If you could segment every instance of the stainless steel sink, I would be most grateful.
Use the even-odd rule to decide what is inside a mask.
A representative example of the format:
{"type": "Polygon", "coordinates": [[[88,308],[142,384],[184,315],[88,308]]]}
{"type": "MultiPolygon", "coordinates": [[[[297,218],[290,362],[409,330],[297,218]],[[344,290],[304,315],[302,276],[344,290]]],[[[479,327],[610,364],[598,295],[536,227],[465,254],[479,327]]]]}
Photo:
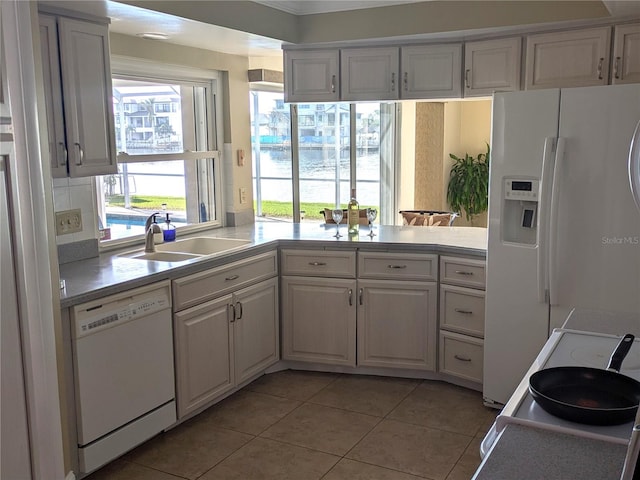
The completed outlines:
{"type": "Polygon", "coordinates": [[[156,252],[177,252],[198,255],[209,255],[240,247],[251,243],[247,240],[232,239],[226,238],[200,237],[194,237],[156,245],[156,252]]]}
{"type": "Polygon", "coordinates": [[[187,253],[175,252],[157,252],[147,253],[143,252],[141,253],[132,255],[130,254],[126,255],[128,258],[151,261],[172,262],[172,263],[185,261],[200,258],[204,255],[191,254],[187,253]]]}
{"type": "Polygon", "coordinates": [[[181,262],[200,258],[219,253],[235,249],[251,243],[250,241],[246,240],[206,237],[194,237],[156,245],[156,251],[147,253],[143,251],[128,252],[120,255],[127,258],[150,261],[167,262],[181,262]]]}

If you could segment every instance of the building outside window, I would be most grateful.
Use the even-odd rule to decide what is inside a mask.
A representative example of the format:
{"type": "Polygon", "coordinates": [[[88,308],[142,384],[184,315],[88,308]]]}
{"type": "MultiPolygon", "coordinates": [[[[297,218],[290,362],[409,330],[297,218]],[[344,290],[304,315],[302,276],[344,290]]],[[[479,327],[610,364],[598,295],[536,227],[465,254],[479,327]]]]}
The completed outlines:
{"type": "Polygon", "coordinates": [[[159,211],[158,222],[164,222],[167,212],[176,228],[203,224],[220,225],[220,199],[219,156],[217,149],[215,98],[217,94],[216,80],[164,79],[159,75],[153,78],[139,76],[137,72],[118,72],[113,75],[113,100],[116,132],[116,147],[118,154],[118,174],[98,176],[96,186],[101,240],[120,240],[143,234],[146,217],[159,211]]]}
{"type": "Polygon", "coordinates": [[[360,207],[371,207],[392,213],[394,206],[393,188],[395,140],[395,105],[371,103],[354,104],[342,103],[328,103],[288,105],[284,103],[282,93],[251,91],[251,108],[255,212],[259,219],[294,221],[298,219],[321,222],[325,219],[320,213],[325,208],[346,207],[351,189],[355,186],[360,207]],[[299,199],[299,212],[295,212],[294,197],[299,199]],[[292,150],[292,135],[298,148],[292,150]],[[355,137],[352,138],[352,123],[355,127],[355,137]]]}

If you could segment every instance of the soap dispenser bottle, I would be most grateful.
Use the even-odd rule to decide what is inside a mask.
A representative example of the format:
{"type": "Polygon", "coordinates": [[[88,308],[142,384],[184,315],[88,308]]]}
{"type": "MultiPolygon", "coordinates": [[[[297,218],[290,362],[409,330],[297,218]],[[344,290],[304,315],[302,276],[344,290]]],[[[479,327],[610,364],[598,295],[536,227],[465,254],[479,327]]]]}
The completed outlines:
{"type": "MultiPolygon", "coordinates": [[[[159,232],[153,234],[154,238],[154,244],[159,244],[163,243],[164,239],[164,236],[162,232],[158,231],[159,229],[160,231],[162,227],[161,226],[158,230],[154,230],[154,232],[159,232]]],[[[157,218],[155,213],[153,216],[153,224],[157,224],[157,218]]]]}
{"type": "Polygon", "coordinates": [[[162,226],[163,234],[163,238],[165,242],[175,241],[176,235],[176,228],[171,222],[169,217],[170,213],[166,213],[166,218],[165,222],[162,226]]]}

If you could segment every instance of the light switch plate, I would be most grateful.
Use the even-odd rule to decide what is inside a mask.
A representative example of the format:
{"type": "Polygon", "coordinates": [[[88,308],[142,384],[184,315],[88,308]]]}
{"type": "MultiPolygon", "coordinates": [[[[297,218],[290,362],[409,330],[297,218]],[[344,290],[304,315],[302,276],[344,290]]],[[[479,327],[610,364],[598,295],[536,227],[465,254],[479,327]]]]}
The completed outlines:
{"type": "Polygon", "coordinates": [[[81,209],[73,209],[64,211],[56,212],[56,235],[62,235],[74,233],[82,231],[82,220],[81,209]]]}

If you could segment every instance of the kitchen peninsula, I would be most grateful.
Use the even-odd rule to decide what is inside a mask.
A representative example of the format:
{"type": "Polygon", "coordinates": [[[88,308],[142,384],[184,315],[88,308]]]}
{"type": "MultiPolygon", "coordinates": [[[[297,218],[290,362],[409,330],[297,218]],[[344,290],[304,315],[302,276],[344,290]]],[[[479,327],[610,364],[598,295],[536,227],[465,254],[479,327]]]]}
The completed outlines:
{"type": "Polygon", "coordinates": [[[75,412],[69,412],[71,437],[77,429],[78,472],[88,473],[168,427],[184,421],[239,390],[266,372],[288,369],[314,370],[441,380],[477,390],[481,390],[484,306],[484,261],[487,237],[484,228],[450,227],[378,226],[373,237],[364,228],[359,235],[334,238],[335,225],[259,222],[254,225],[203,231],[156,247],[155,252],[144,252],[142,245],[59,266],[64,285],[61,296],[63,338],[72,347],[66,352],[66,390],[70,398],[76,391],[75,412]],[[144,405],[133,405],[130,398],[144,398],[153,395],[144,405]],[[129,385],[128,389],[113,389],[104,385],[129,385]],[[112,356],[116,351],[125,351],[129,354],[112,356]],[[160,380],[146,381],[159,374],[160,380]]]}
{"type": "Polygon", "coordinates": [[[351,239],[345,235],[342,239],[334,239],[335,225],[330,225],[259,222],[253,225],[209,230],[178,239],[200,236],[249,240],[248,245],[230,252],[178,263],[147,261],[119,256],[124,252],[141,251],[144,246],[126,248],[121,251],[104,253],[97,257],[60,265],[60,278],[65,280],[65,287],[61,292],[61,307],[66,308],[82,302],[161,280],[174,278],[206,269],[271,248],[284,247],[335,249],[348,249],[363,248],[375,250],[396,249],[408,252],[422,252],[469,256],[484,259],[486,255],[487,239],[486,229],[471,227],[444,227],[374,226],[375,236],[369,238],[367,229],[362,229],[357,239],[351,239]]]}

